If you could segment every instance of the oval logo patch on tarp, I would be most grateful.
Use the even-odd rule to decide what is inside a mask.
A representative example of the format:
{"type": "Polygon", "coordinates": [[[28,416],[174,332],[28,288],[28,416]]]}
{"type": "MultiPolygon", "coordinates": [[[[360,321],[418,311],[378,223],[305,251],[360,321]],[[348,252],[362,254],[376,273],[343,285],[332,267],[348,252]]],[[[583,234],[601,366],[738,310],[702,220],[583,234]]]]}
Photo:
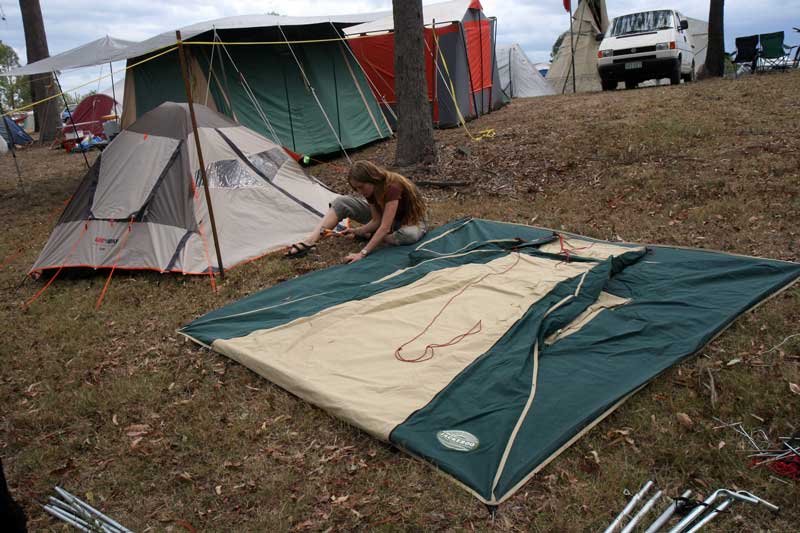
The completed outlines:
{"type": "Polygon", "coordinates": [[[446,448],[462,452],[469,452],[478,448],[479,444],[479,439],[469,432],[458,430],[445,430],[437,432],[437,439],[446,448]]]}

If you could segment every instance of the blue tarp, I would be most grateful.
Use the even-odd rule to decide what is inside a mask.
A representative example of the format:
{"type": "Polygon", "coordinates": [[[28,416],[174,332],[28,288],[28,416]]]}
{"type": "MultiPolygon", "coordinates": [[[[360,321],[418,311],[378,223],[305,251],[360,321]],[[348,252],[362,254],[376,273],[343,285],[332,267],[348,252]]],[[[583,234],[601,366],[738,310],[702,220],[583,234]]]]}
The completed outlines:
{"type": "Polygon", "coordinates": [[[18,125],[8,117],[3,117],[2,121],[0,121],[0,135],[10,147],[12,142],[17,145],[24,145],[32,143],[33,139],[18,125]]]}

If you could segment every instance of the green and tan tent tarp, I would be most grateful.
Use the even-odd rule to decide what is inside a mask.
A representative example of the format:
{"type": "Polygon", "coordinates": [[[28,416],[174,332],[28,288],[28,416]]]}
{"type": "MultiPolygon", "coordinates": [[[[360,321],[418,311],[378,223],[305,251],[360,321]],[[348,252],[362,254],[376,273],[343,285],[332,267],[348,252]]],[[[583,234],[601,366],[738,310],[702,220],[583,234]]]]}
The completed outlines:
{"type": "Polygon", "coordinates": [[[698,351],[741,314],[800,278],[799,264],[699,250],[607,242],[521,225],[469,219],[439,227],[417,245],[382,250],[352,265],[337,266],[288,281],[199,318],[180,330],[183,335],[235,360],[296,395],[377,437],[431,463],[487,504],[498,505],[522,486],[529,478],[655,376],[698,351]]]}

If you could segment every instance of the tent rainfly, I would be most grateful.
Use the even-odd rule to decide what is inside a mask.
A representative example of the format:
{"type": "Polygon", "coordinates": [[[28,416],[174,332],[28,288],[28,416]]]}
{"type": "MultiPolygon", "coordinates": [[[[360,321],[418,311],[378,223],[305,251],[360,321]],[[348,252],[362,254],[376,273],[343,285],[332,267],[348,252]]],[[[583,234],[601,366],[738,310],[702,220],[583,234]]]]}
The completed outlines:
{"type": "Polygon", "coordinates": [[[496,49],[497,65],[501,90],[508,98],[516,98],[533,97],[556,94],[553,88],[539,72],[534,64],[530,62],[521,46],[517,43],[510,45],[498,45],[496,49]]]}
{"type": "MultiPolygon", "coordinates": [[[[423,6],[426,70],[428,93],[434,125],[442,127],[456,126],[464,119],[473,118],[487,113],[507,100],[499,87],[495,53],[496,19],[486,17],[479,0],[455,0],[423,6]]],[[[389,16],[345,29],[347,36],[359,37],[348,42],[363,68],[377,99],[388,119],[394,122],[396,101],[395,90],[393,17],[389,16]]]]}
{"type": "MultiPolygon", "coordinates": [[[[214,251],[216,247],[208,221],[208,213],[187,104],[167,102],[150,111],[114,138],[87,173],[75,192],[30,272],[37,274],[49,269],[64,267],[139,269],[195,274],[219,270],[214,251]]],[[[299,240],[314,228],[336,195],[306,175],[284,149],[260,135],[201,105],[195,105],[195,109],[223,264],[226,269],[299,240]]]]}
{"type": "Polygon", "coordinates": [[[703,348],[740,315],[800,279],[800,264],[699,250],[609,242],[522,225],[471,219],[456,221],[436,229],[420,244],[379,251],[352,265],[339,266],[288,281],[203,316],[179,330],[183,335],[239,362],[292,393],[371,434],[431,463],[487,504],[497,506],[525,485],[526,481],[656,376],[703,348]],[[342,331],[359,331],[358,335],[342,335],[342,331]]]}
{"type": "MultiPolygon", "coordinates": [[[[604,33],[607,29],[609,23],[605,0],[584,0],[579,3],[572,20],[572,30],[574,39],[575,87],[577,92],[601,91],[600,77],[597,68],[597,53],[599,49],[599,44],[596,40],[597,33],[604,33]]],[[[569,32],[568,31],[561,43],[554,61],[548,73],[547,78],[557,93],[573,93],[572,51],[569,32]]]]}

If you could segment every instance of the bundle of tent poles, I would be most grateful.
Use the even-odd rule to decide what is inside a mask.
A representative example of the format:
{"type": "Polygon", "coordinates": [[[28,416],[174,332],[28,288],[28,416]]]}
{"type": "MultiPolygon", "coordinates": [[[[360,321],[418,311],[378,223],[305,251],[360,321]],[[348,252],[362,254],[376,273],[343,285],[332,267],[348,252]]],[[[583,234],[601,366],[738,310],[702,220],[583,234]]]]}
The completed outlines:
{"type": "Polygon", "coordinates": [[[95,533],[131,533],[133,532],[80,499],[56,485],[55,490],[61,499],[51,496],[48,501],[49,503],[44,505],[44,510],[48,513],[81,531],[95,533]]]}
{"type": "MultiPolygon", "coordinates": [[[[688,490],[683,493],[670,504],[651,524],[644,533],[656,533],[662,530],[676,513],[683,514],[683,518],[668,531],[668,533],[692,533],[700,530],[737,501],[747,502],[756,505],[761,504],[777,514],[779,507],[760,498],[749,492],[741,490],[736,491],[722,488],[712,492],[703,502],[689,499],[693,491],[688,490]]],[[[662,497],[663,493],[660,489],[651,497],[644,501],[645,496],[654,486],[654,482],[650,479],[631,498],[628,503],[607,528],[602,533],[613,533],[619,530],[623,533],[631,533],[654,508],[662,497]],[[619,529],[642,501],[644,502],[623,527],[619,529]]]]}

